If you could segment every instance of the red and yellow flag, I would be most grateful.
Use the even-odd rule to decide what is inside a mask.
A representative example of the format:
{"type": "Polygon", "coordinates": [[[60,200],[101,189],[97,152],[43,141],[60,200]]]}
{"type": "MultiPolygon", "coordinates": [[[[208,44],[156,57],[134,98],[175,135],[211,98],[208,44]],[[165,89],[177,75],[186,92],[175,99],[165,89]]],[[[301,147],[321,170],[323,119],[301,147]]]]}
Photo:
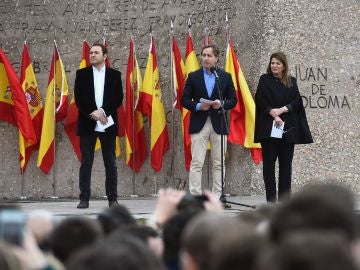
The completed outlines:
{"type": "Polygon", "coordinates": [[[39,149],[41,134],[43,117],[43,113],[44,113],[42,101],[41,94],[39,90],[33,67],[32,62],[27,45],[25,40],[23,48],[20,71],[20,81],[24,92],[26,97],[28,109],[29,110],[35,132],[37,138],[37,142],[33,144],[27,141],[24,137],[20,131],[19,134],[19,139],[20,167],[21,173],[24,173],[26,168],[32,152],[39,149]]]}
{"type": "Polygon", "coordinates": [[[14,70],[9,61],[2,50],[0,48],[0,119],[18,127],[20,131],[23,136],[29,143],[34,144],[37,142],[36,134],[34,130],[25,95],[23,91],[18,77],[14,70]]]}
{"type": "MultiPolygon", "coordinates": [[[[140,88],[138,104],[137,105],[137,109],[144,115],[150,115],[152,110],[152,102],[153,88],[150,83],[150,85],[151,86],[147,86],[140,88]]],[[[149,83],[148,80],[147,82],[145,76],[144,79],[144,85],[146,81],[146,83],[149,83]]],[[[149,57],[148,62],[150,58],[151,51],[149,52],[149,57]]],[[[146,71],[148,70],[147,65],[146,67],[146,71]]],[[[152,40],[153,40],[152,36],[151,39],[152,40]]],[[[146,77],[146,73],[145,71],[145,75],[146,77]]],[[[154,63],[153,66],[155,66],[154,63]]],[[[151,46],[150,49],[151,50],[151,46]]]]}
{"type": "MultiPolygon", "coordinates": [[[[185,71],[185,81],[187,78],[189,73],[190,73],[199,69],[200,67],[193,44],[191,35],[191,31],[189,30],[187,35],[186,42],[186,48],[185,71]]],[[[185,154],[186,168],[189,172],[192,158],[191,155],[191,137],[188,130],[189,130],[190,118],[191,112],[183,108],[184,111],[182,113],[183,117],[184,133],[184,141],[186,141],[186,150],[185,154]]],[[[207,147],[207,149],[210,149],[210,142],[207,147]]]]}
{"type": "Polygon", "coordinates": [[[229,142],[242,145],[247,148],[250,148],[253,161],[257,164],[261,162],[262,158],[261,149],[261,144],[253,142],[254,138],[255,114],[255,104],[247,83],[234,50],[231,40],[229,41],[227,49],[225,70],[231,74],[235,88],[238,101],[235,107],[230,112],[230,134],[228,137],[229,142]]]}
{"type": "MultiPolygon", "coordinates": [[[[78,113],[78,109],[75,103],[74,95],[74,91],[69,105],[69,108],[66,120],[64,126],[64,128],[76,154],[79,160],[81,161],[80,140],[79,136],[77,136],[77,127],[78,113]]],[[[80,69],[90,66],[90,47],[88,43],[84,39],[82,46],[82,59],[80,63],[79,68],[80,69]]]]}
{"type": "Polygon", "coordinates": [[[186,52],[185,69],[186,79],[189,73],[199,69],[200,67],[194,48],[191,36],[191,33],[192,32],[188,31],[186,42],[186,52]]]}
{"type": "Polygon", "coordinates": [[[43,172],[48,173],[54,162],[54,149],[55,127],[55,118],[57,122],[65,118],[68,105],[68,86],[64,66],[57,48],[56,43],[55,45],[54,52],[52,58],[45,103],[44,114],[41,137],[37,165],[43,172]],[[54,93],[55,95],[55,101],[54,98],[54,93]]]}
{"type": "Polygon", "coordinates": [[[142,113],[137,110],[136,106],[138,101],[139,91],[142,87],[142,79],[141,74],[136,57],[132,38],[130,38],[130,44],[128,61],[126,75],[126,119],[125,136],[126,158],[126,165],[138,172],[139,172],[141,167],[145,160],[147,155],[146,143],[144,125],[142,113]]]}
{"type": "Polygon", "coordinates": [[[190,165],[192,157],[191,154],[191,138],[189,132],[190,111],[185,108],[181,106],[181,100],[185,83],[185,66],[178,47],[175,37],[173,37],[172,44],[173,69],[173,77],[175,92],[177,99],[176,104],[176,108],[180,109],[182,120],[182,130],[184,149],[185,168],[188,172],[190,169],[190,165]]]}
{"type": "Polygon", "coordinates": [[[151,166],[155,171],[159,171],[162,167],[162,163],[163,157],[166,152],[169,148],[169,140],[165,114],[164,107],[162,102],[162,98],[159,79],[159,74],[156,56],[155,45],[154,38],[151,36],[149,55],[147,63],[144,77],[143,88],[143,92],[148,94],[151,98],[151,119],[150,123],[151,127],[151,166]]]}

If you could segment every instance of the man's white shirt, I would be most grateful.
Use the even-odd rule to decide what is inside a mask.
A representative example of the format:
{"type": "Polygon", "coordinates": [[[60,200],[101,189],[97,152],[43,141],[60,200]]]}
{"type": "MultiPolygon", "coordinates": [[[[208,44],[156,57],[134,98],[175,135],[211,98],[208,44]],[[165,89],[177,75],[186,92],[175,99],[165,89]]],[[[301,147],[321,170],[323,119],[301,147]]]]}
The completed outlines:
{"type": "MultiPolygon", "coordinates": [[[[98,109],[102,107],[103,103],[104,90],[105,76],[105,72],[106,68],[105,65],[99,70],[93,66],[93,70],[95,99],[96,105],[98,109]]],[[[95,131],[101,132],[105,132],[103,128],[104,127],[100,127],[99,122],[98,120],[95,129],[95,131]]]]}

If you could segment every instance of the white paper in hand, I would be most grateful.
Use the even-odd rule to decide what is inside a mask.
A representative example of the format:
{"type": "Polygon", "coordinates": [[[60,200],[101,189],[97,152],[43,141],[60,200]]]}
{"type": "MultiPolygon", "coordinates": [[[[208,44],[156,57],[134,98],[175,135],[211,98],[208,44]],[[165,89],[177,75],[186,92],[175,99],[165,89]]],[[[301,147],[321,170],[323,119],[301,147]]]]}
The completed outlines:
{"type": "Polygon", "coordinates": [[[101,122],[99,121],[97,121],[97,128],[100,130],[98,131],[103,131],[107,128],[115,124],[114,123],[112,116],[111,115],[107,117],[107,123],[105,124],[101,124],[101,122]]]}
{"type": "Polygon", "coordinates": [[[284,126],[285,122],[282,122],[284,123],[280,126],[278,128],[275,124],[275,120],[273,120],[273,123],[270,137],[275,138],[282,138],[284,131],[284,126]]]}
{"type": "Polygon", "coordinates": [[[200,102],[203,103],[207,104],[212,105],[216,102],[215,101],[202,98],[200,98],[200,102]]]}

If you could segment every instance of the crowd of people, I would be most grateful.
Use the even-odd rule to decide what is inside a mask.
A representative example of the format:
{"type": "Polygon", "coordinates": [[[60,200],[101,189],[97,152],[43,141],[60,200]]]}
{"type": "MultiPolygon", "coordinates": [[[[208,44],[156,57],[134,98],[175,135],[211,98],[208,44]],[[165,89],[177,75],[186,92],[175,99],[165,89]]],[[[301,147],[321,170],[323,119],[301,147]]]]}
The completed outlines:
{"type": "Polygon", "coordinates": [[[230,270],[234,269],[259,270],[339,270],[356,270],[360,264],[360,245],[357,225],[358,217],[355,212],[353,195],[344,187],[326,184],[308,186],[280,203],[263,205],[251,210],[232,215],[223,213],[223,207],[216,194],[206,191],[205,196],[199,197],[187,194],[183,191],[168,189],[160,191],[153,217],[144,224],[135,219],[126,207],[119,205],[106,209],[95,218],[84,216],[65,217],[56,221],[47,211],[37,211],[26,214],[13,205],[1,205],[0,216],[0,270],[25,269],[114,270],[158,269],[209,270],[230,270]],[[22,212],[24,219],[18,218],[22,212]],[[14,234],[21,232],[18,238],[14,234]],[[23,226],[18,225],[23,221],[23,226]]]}

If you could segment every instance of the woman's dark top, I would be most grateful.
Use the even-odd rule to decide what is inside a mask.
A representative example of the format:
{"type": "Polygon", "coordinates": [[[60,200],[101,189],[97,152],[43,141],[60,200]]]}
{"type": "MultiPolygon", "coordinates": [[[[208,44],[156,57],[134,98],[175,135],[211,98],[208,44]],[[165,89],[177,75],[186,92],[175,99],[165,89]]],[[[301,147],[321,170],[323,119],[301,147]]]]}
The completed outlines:
{"type": "Polygon", "coordinates": [[[313,141],[307,121],[305,111],[295,78],[291,76],[292,86],[288,88],[276,77],[271,74],[263,74],[260,78],[255,98],[256,109],[255,120],[255,129],[254,142],[274,141],[278,141],[297,144],[312,143],[313,141]],[[288,107],[288,112],[280,114],[280,118],[285,122],[284,130],[285,132],[282,139],[275,139],[270,137],[273,121],[273,117],[268,113],[274,108],[280,108],[284,106],[288,107]]]}

